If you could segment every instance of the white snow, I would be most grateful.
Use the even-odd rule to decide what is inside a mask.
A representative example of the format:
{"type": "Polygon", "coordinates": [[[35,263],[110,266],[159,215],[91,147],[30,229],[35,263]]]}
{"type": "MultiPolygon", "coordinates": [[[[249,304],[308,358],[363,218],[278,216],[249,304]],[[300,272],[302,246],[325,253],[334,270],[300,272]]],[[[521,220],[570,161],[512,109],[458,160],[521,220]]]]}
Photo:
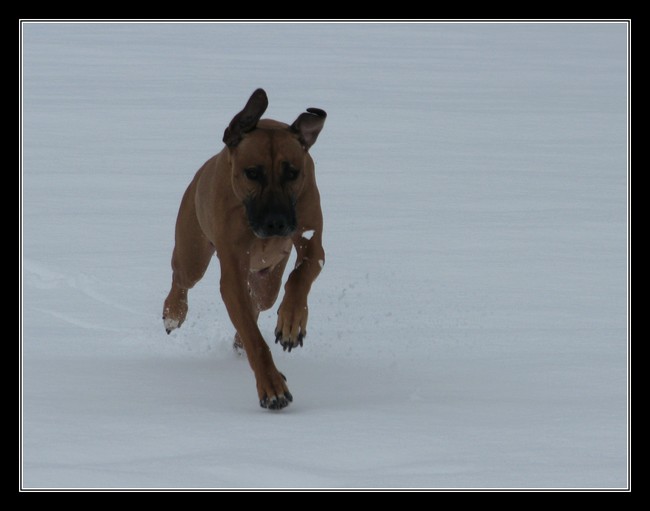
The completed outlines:
{"type": "Polygon", "coordinates": [[[53,24],[23,24],[22,313],[21,487],[31,488],[626,488],[628,484],[627,151],[627,25],[623,23],[549,24],[53,24]],[[189,313],[182,327],[167,336],[160,315],[170,283],[175,218],[181,196],[199,166],[222,148],[222,132],[256,87],[265,87],[271,101],[266,116],[290,123],[309,106],[327,110],[327,123],[313,149],[325,221],[323,240],[329,264],[311,289],[309,327],[303,348],[287,353],[273,343],[276,309],[260,315],[261,328],[295,399],[291,406],[278,414],[260,409],[249,364],[231,350],[234,331],[219,295],[219,269],[216,259],[189,296],[189,313]]]}

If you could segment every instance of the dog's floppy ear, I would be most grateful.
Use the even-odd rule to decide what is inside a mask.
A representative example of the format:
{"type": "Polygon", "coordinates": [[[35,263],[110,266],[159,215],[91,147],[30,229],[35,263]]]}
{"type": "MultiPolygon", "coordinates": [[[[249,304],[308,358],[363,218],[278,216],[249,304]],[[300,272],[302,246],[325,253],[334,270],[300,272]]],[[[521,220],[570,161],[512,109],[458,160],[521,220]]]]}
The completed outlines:
{"type": "Polygon", "coordinates": [[[323,127],[327,115],[324,110],[316,108],[308,108],[307,112],[301,113],[290,127],[290,130],[297,134],[301,143],[305,149],[308,149],[315,143],[318,136],[323,127]]]}
{"type": "Polygon", "coordinates": [[[268,98],[264,89],[258,88],[252,94],[243,109],[237,114],[234,117],[224,132],[223,141],[228,147],[234,147],[238,145],[245,134],[253,130],[268,106],[268,98]]]}

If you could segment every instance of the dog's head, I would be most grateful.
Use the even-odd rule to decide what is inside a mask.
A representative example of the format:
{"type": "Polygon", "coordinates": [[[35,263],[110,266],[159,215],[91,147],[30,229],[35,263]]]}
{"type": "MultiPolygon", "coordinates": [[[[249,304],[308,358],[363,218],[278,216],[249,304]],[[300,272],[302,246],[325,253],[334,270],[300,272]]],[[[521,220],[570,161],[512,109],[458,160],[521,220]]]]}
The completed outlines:
{"type": "Polygon", "coordinates": [[[291,235],[297,227],[296,204],[308,180],[313,178],[313,165],[307,151],[315,142],[324,124],[326,113],[318,108],[309,108],[290,125],[270,120],[260,120],[268,105],[268,99],[264,89],[257,89],[251,96],[242,111],[235,115],[224,133],[223,140],[228,148],[234,193],[244,204],[249,224],[255,235],[261,238],[291,235]]]}

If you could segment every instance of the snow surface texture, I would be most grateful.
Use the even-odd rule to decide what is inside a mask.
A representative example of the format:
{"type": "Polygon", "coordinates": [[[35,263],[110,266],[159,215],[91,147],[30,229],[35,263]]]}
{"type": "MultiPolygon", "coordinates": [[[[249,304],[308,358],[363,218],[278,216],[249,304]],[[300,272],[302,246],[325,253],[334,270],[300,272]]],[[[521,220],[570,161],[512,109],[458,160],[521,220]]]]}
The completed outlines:
{"type": "Polygon", "coordinates": [[[216,488],[250,487],[623,488],[628,484],[627,399],[627,25],[621,24],[25,24],[23,35],[23,191],[22,483],[23,487],[216,488]],[[260,409],[249,364],[232,353],[233,328],[220,298],[217,259],[190,295],[187,323],[168,337],[161,321],[162,304],[170,285],[174,225],[180,198],[199,165],[221,149],[223,129],[256,87],[265,87],[271,100],[266,116],[291,123],[306,107],[320,107],[329,113],[325,128],[312,150],[323,203],[327,264],[311,291],[309,332],[304,348],[286,353],[272,343],[276,310],[262,314],[260,324],[295,402],[279,414],[260,409]]]}

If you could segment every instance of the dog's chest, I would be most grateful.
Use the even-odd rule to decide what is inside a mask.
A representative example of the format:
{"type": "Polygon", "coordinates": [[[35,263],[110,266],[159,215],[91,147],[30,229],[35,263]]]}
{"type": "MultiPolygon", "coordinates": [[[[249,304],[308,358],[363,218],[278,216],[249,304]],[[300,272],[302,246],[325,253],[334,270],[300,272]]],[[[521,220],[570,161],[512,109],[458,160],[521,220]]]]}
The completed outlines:
{"type": "Polygon", "coordinates": [[[250,271],[260,271],[272,268],[286,258],[291,253],[292,242],[290,238],[271,238],[267,239],[257,239],[250,249],[250,271]]]}

